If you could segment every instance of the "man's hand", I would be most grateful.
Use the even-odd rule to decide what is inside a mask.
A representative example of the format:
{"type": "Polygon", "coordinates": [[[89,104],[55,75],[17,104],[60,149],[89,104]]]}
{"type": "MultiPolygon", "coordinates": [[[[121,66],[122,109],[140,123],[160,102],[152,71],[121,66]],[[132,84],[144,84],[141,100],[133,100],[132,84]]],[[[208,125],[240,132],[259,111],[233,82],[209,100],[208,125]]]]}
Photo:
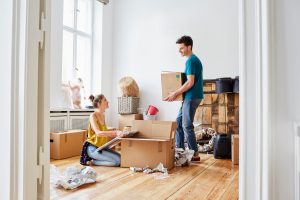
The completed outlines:
{"type": "Polygon", "coordinates": [[[171,102],[173,101],[177,98],[178,94],[175,92],[172,93],[167,97],[163,100],[171,102]]]}

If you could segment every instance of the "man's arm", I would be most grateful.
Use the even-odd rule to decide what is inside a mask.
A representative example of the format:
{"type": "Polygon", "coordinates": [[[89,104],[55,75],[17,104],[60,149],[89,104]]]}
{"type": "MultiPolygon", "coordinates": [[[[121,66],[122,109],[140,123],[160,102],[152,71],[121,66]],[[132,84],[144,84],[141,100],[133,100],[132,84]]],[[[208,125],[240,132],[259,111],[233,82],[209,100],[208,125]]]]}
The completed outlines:
{"type": "Polygon", "coordinates": [[[187,80],[181,87],[164,99],[166,101],[174,101],[177,97],[178,96],[182,94],[188,90],[194,85],[194,81],[195,77],[194,75],[187,75],[187,80]]]}

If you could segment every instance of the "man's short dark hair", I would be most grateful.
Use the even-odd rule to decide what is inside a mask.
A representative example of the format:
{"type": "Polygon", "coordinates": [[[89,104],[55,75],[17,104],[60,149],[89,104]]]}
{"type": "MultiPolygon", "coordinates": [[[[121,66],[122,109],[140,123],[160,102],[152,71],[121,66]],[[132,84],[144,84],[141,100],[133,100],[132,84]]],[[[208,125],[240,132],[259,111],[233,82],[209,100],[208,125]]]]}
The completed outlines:
{"type": "Polygon", "coordinates": [[[176,44],[184,44],[186,46],[191,46],[191,50],[193,46],[193,41],[191,37],[189,36],[183,36],[179,38],[176,42],[176,44]]]}

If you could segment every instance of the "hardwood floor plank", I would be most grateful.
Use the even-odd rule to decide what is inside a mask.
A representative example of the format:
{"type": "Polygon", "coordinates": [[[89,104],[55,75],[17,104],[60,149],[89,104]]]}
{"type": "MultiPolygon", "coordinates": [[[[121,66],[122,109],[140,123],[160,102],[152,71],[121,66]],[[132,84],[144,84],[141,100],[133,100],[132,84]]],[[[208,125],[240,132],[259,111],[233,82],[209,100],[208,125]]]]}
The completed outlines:
{"type": "MultiPolygon", "coordinates": [[[[140,199],[168,199],[190,199],[235,199],[238,195],[238,166],[232,168],[231,161],[229,160],[215,160],[211,154],[201,154],[201,163],[197,164],[192,164],[188,167],[176,167],[169,172],[170,177],[160,180],[154,179],[155,174],[133,173],[127,168],[112,167],[92,166],[98,173],[97,183],[93,184],[85,185],[77,189],[67,191],[63,189],[51,188],[51,199],[60,200],[73,200],[78,199],[82,200],[87,199],[140,199]]],[[[81,168],[82,167],[79,163],[79,157],[75,157],[69,159],[57,161],[58,160],[51,161],[51,164],[53,164],[62,170],[69,166],[74,165],[81,168]]]]}
{"type": "Polygon", "coordinates": [[[91,199],[164,199],[168,197],[171,193],[175,192],[182,187],[188,182],[195,176],[196,176],[216,161],[210,157],[212,156],[203,156],[203,162],[199,164],[193,164],[188,167],[177,167],[170,171],[170,175],[167,179],[159,180],[155,179],[153,174],[136,173],[132,175],[119,180],[119,181],[107,186],[102,187],[98,194],[91,196],[90,195],[91,199]],[[110,188],[114,188],[114,191],[110,190],[110,188]]]}
{"type": "Polygon", "coordinates": [[[237,200],[239,195],[238,184],[239,186],[238,182],[239,178],[239,173],[238,171],[234,178],[232,182],[225,192],[220,199],[221,200],[237,200]]]}
{"type": "Polygon", "coordinates": [[[199,199],[199,200],[203,199],[207,200],[211,199],[212,200],[219,199],[223,194],[232,182],[237,172],[238,168],[233,167],[231,162],[228,160],[218,160],[203,172],[196,177],[177,192],[168,198],[171,199],[199,199]]]}
{"type": "MultiPolygon", "coordinates": [[[[122,177],[130,175],[131,173],[128,169],[117,167],[116,167],[91,166],[97,171],[98,174],[96,183],[87,185],[84,185],[79,188],[72,190],[65,190],[61,188],[59,189],[50,187],[51,200],[52,199],[62,199],[65,197],[70,195],[73,196],[73,194],[79,195],[86,192],[91,192],[95,189],[97,185],[116,181],[122,177]]],[[[79,158],[74,157],[70,159],[51,162],[51,164],[54,164],[58,169],[62,171],[66,169],[69,166],[75,166],[79,168],[80,168],[84,167],[79,163],[79,158]]]]}

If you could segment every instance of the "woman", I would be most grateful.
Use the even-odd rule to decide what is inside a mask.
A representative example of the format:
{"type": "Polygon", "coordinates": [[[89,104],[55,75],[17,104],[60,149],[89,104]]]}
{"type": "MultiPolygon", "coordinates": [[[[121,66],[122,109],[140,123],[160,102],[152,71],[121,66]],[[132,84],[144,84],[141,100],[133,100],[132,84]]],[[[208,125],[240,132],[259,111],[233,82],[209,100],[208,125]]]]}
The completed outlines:
{"type": "Polygon", "coordinates": [[[88,165],[91,161],[93,165],[110,166],[120,166],[120,154],[110,149],[106,149],[101,151],[97,151],[97,148],[103,145],[107,142],[112,138],[119,137],[123,137],[122,132],[117,130],[108,130],[105,121],[105,117],[104,113],[108,107],[108,102],[103,94],[100,94],[95,97],[91,94],[90,99],[93,103],[94,108],[97,110],[90,116],[88,128],[88,136],[84,144],[81,155],[80,162],[83,165],[88,165]]]}

